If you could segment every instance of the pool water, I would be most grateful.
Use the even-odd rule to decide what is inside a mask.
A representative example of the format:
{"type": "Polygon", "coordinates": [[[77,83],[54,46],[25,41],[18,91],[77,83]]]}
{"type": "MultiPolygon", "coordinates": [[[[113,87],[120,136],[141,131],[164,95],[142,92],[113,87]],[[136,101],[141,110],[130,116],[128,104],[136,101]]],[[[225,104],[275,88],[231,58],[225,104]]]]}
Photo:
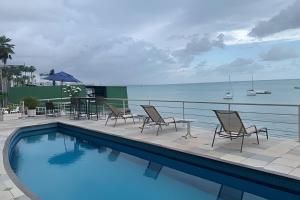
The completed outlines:
{"type": "Polygon", "coordinates": [[[12,168],[22,183],[31,191],[43,200],[83,200],[87,199],[91,200],[96,199],[110,200],[128,199],[133,200],[137,199],[150,200],[170,199],[175,200],[208,200],[212,199],[235,200],[239,199],[248,200],[252,199],[259,200],[264,198],[258,196],[229,186],[211,181],[164,166],[156,162],[131,155],[121,151],[104,145],[105,143],[100,140],[89,141],[81,137],[73,136],[53,131],[46,134],[37,134],[21,138],[12,151],[10,160],[12,168]]]}

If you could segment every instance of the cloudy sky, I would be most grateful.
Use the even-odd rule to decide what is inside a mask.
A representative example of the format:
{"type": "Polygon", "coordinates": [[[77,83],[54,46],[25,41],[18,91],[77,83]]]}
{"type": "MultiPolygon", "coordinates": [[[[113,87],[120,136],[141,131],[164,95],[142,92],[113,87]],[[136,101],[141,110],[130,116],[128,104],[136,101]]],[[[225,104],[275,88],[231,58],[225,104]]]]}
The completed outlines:
{"type": "Polygon", "coordinates": [[[229,72],[233,80],[249,80],[253,72],[255,79],[275,79],[300,78],[300,0],[153,0],[149,1],[131,0],[14,0],[6,1],[2,0],[0,10],[0,34],[11,38],[16,46],[15,54],[9,64],[23,64],[36,66],[40,72],[48,72],[52,67],[57,71],[63,70],[74,75],[79,79],[87,83],[106,84],[149,84],[172,83],[227,81],[229,72]]]}

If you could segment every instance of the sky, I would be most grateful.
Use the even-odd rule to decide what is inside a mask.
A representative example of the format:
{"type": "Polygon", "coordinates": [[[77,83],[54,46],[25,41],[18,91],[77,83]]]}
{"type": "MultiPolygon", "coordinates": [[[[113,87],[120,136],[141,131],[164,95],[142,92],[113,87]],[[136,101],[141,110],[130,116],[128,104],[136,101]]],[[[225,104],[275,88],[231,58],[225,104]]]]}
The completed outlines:
{"type": "Polygon", "coordinates": [[[0,15],[0,34],[9,37],[15,45],[15,54],[8,64],[23,64],[35,66],[40,74],[48,71],[53,68],[56,72],[63,71],[72,74],[84,83],[108,85],[157,84],[185,83],[227,81],[229,73],[233,81],[250,80],[253,73],[255,79],[261,80],[274,79],[295,79],[300,77],[300,0],[166,0],[153,0],[149,1],[133,0],[28,0],[11,0],[7,1],[1,0],[0,15]]]}

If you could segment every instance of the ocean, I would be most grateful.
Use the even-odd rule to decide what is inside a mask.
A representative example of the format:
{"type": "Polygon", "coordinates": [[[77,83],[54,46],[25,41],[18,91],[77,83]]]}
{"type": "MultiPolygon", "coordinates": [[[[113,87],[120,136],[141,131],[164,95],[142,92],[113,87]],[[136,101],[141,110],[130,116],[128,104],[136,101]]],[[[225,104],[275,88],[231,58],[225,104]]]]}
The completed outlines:
{"type": "MultiPolygon", "coordinates": [[[[213,102],[240,103],[279,104],[293,104],[300,105],[300,89],[294,89],[295,85],[300,87],[300,80],[297,79],[293,80],[258,80],[253,82],[255,90],[267,90],[272,92],[272,94],[258,94],[255,96],[247,96],[247,90],[252,88],[252,81],[229,82],[203,83],[181,84],[157,85],[142,85],[128,86],[128,99],[142,99],[182,101],[196,101],[202,102],[206,101],[213,102]],[[232,92],[234,96],[232,100],[224,100],[223,98],[228,90],[232,92]]],[[[239,111],[244,122],[249,125],[254,124],[268,128],[271,136],[294,138],[298,138],[298,107],[266,106],[235,106],[231,105],[230,109],[239,111]]],[[[218,123],[212,109],[228,109],[228,105],[185,103],[184,113],[186,118],[196,120],[192,125],[200,127],[213,129],[218,123]]],[[[159,111],[165,116],[174,116],[177,118],[183,118],[182,103],[167,103],[152,101],[150,103],[156,106],[159,111]]],[[[142,114],[143,112],[139,104],[147,104],[150,102],[136,101],[129,101],[129,106],[132,111],[142,114]]]]}

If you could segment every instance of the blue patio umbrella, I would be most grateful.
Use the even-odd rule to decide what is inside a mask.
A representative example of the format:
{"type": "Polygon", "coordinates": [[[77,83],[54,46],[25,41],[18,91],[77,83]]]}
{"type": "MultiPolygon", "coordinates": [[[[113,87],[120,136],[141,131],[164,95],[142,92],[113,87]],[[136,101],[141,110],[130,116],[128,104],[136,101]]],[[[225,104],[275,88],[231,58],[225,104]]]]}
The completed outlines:
{"type": "Polygon", "coordinates": [[[60,81],[61,83],[61,100],[62,98],[62,88],[63,82],[80,82],[80,81],[71,75],[65,72],[62,71],[57,73],[47,76],[49,77],[44,78],[45,80],[56,81],[60,81]]]}
{"type": "Polygon", "coordinates": [[[71,75],[65,72],[61,71],[61,72],[50,75],[47,77],[43,79],[48,80],[55,81],[68,82],[80,82],[80,81],[71,75]]]}

